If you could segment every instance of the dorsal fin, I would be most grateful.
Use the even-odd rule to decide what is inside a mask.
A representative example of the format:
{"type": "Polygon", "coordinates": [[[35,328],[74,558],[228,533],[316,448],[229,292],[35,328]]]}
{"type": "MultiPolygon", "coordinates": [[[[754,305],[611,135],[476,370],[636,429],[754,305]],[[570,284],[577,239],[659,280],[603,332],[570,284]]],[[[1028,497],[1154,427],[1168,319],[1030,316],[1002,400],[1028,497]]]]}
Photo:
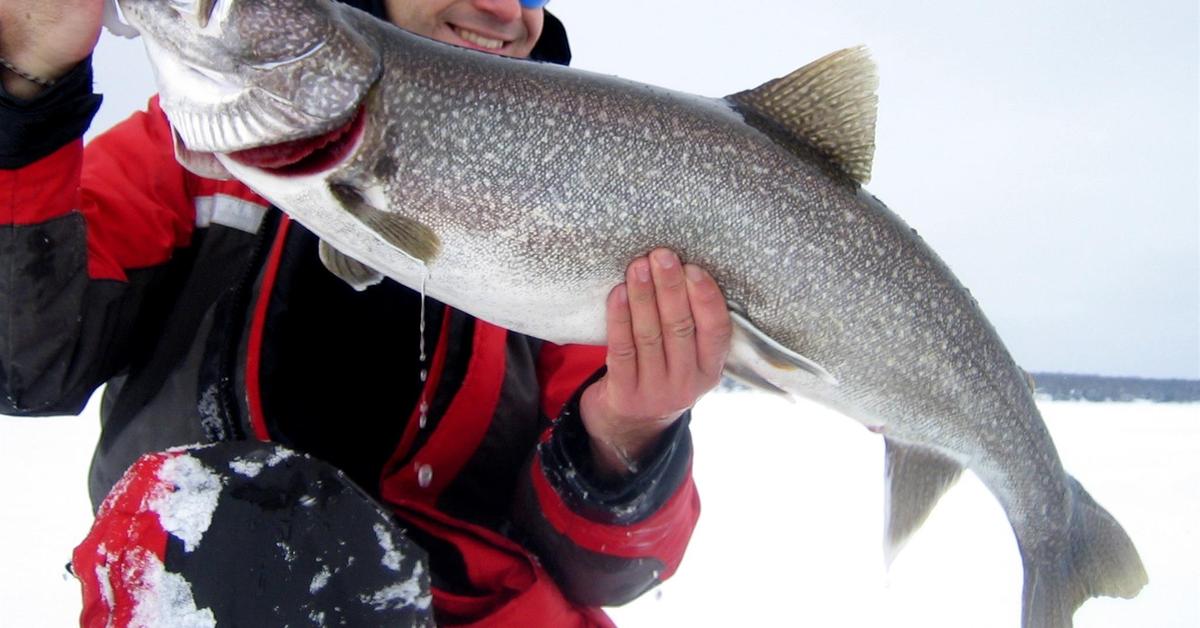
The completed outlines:
{"type": "Polygon", "coordinates": [[[859,46],[832,53],[783,77],[768,82],[756,88],[730,95],[728,99],[744,110],[748,110],[774,123],[790,134],[814,147],[831,159],[841,170],[861,184],[869,180],[874,156],[878,81],[874,65],[866,48],[859,46]]]}

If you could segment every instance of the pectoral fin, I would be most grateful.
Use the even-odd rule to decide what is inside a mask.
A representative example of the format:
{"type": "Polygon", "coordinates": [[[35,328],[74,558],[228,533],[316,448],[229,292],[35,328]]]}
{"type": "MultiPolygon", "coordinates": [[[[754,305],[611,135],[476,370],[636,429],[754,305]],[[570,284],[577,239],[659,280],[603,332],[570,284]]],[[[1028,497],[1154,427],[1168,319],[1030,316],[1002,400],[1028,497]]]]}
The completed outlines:
{"type": "Polygon", "coordinates": [[[385,241],[410,256],[423,262],[427,263],[437,256],[441,246],[440,238],[427,226],[409,217],[396,212],[384,211],[370,205],[358,190],[348,185],[334,183],[329,186],[332,194],[345,209],[385,241]]]}
{"type": "Polygon", "coordinates": [[[889,566],[913,532],[921,526],[938,500],[958,480],[963,467],[957,462],[934,450],[901,443],[885,438],[885,473],[886,491],[885,558],[889,566]]]}
{"type": "Polygon", "coordinates": [[[724,369],[724,374],[736,381],[749,387],[760,391],[778,395],[791,399],[790,394],[768,381],[741,362],[731,359],[727,359],[724,369]]]}
{"type": "Polygon", "coordinates": [[[788,383],[799,377],[816,378],[828,385],[837,385],[837,380],[830,372],[816,362],[784,346],[759,329],[743,315],[736,311],[730,311],[734,328],[733,349],[727,362],[730,373],[748,384],[774,392],[784,391],[793,392],[788,383]],[[768,382],[774,390],[755,383],[760,381],[768,382]]]}
{"type": "Polygon", "coordinates": [[[358,261],[345,255],[323,240],[319,244],[319,257],[325,268],[358,291],[362,291],[371,286],[380,283],[383,279],[383,275],[377,271],[358,261]]]}

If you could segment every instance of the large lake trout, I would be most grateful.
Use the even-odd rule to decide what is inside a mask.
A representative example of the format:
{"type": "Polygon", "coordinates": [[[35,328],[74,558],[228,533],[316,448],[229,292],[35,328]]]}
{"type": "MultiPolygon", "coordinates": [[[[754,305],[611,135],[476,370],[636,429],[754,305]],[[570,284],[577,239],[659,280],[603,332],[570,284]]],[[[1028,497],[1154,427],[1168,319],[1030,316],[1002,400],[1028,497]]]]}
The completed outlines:
{"type": "Polygon", "coordinates": [[[558,343],[603,343],[605,297],[634,257],[664,246],[713,273],[732,307],[737,331],[726,372],[760,390],[818,400],[860,421],[886,439],[886,552],[892,557],[965,467],[977,474],[1004,507],[1018,542],[1025,572],[1023,627],[1070,627],[1074,610],[1092,595],[1133,597],[1148,580],[1127,533],[1064,470],[1034,401],[1030,384],[965,288],[911,228],[861,186],[869,177],[874,146],[876,83],[873,65],[862,48],[840,51],[765,85],[722,98],[706,98],[572,69],[484,54],[427,40],[328,0],[119,0],[124,14],[143,36],[158,77],[162,106],[174,128],[179,161],[201,175],[238,178],[321,237],[321,257],[329,269],[361,289],[386,276],[489,322],[558,343]]]}

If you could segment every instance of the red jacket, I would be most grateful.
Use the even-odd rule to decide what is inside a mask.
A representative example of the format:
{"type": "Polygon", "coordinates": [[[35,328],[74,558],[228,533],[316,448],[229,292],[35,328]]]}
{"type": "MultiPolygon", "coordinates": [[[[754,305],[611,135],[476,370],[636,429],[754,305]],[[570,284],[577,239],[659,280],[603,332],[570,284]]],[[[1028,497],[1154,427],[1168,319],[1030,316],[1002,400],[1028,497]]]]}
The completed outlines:
{"type": "Polygon", "coordinates": [[[428,362],[418,364],[419,295],[390,281],[358,294],[327,273],[317,260],[315,237],[238,182],[206,180],[185,171],[173,159],[170,130],[156,101],[87,146],[70,137],[43,157],[21,138],[75,134],[80,124],[53,123],[54,116],[78,118],[89,71],[84,65],[50,95],[27,106],[7,100],[1,116],[0,144],[0,223],[8,226],[0,235],[0,412],[8,414],[77,413],[95,388],[106,382],[101,434],[89,481],[96,506],[136,457],[182,444],[258,438],[308,452],[341,468],[396,515],[402,526],[440,540],[430,550],[439,622],[525,623],[565,611],[581,622],[605,620],[582,607],[625,603],[675,572],[698,515],[699,501],[690,476],[690,444],[685,417],[668,436],[651,464],[626,484],[608,487],[592,477],[587,441],[577,415],[577,394],[603,364],[603,348],[553,345],[491,325],[432,301],[426,303],[428,362]],[[423,389],[417,372],[428,370],[423,389]]]}

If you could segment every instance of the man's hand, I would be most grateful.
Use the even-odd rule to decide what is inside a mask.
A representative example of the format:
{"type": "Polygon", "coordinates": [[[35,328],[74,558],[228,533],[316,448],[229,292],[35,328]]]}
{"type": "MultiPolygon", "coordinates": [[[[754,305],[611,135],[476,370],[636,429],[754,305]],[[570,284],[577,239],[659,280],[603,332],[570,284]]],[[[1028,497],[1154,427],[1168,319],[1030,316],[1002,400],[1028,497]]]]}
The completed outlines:
{"type": "Polygon", "coordinates": [[[662,433],[703,395],[719,383],[732,336],[732,325],[725,299],[713,278],[697,265],[682,265],[676,254],[666,249],[655,249],[649,256],[634,260],[626,270],[626,282],[614,288],[607,299],[607,374],[582,393],[581,418],[590,437],[597,468],[607,476],[625,475],[636,470],[638,461],[656,445],[662,433]]]}
{"type": "MultiPolygon", "coordinates": [[[[22,71],[43,79],[52,80],[59,78],[92,52],[99,38],[104,9],[104,0],[0,0],[0,55],[22,71]]],[[[19,98],[31,98],[41,91],[42,87],[5,69],[0,72],[6,91],[19,98]]]]}

